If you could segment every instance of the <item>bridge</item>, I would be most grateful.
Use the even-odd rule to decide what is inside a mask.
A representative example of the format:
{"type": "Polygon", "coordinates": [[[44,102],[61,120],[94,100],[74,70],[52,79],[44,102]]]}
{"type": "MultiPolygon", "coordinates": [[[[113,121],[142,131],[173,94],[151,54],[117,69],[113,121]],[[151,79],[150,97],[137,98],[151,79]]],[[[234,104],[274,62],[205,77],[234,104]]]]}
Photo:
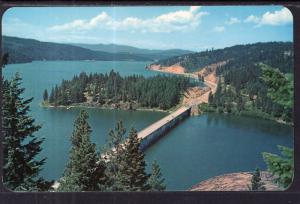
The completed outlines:
{"type": "MultiPolygon", "coordinates": [[[[215,93],[217,85],[206,80],[204,82],[207,88],[202,92],[200,96],[189,94],[189,92],[186,93],[190,99],[190,100],[177,110],[158,121],[152,124],[139,132],[137,137],[141,139],[141,150],[143,151],[163,136],[182,121],[191,115],[198,115],[199,113],[198,105],[204,102],[208,103],[209,92],[215,93]]],[[[188,77],[192,77],[198,79],[197,75],[189,74],[188,77]]]]}
{"type": "Polygon", "coordinates": [[[155,142],[161,137],[186,118],[190,116],[191,107],[189,106],[183,106],[172,113],[163,118],[147,127],[139,132],[138,131],[138,136],[141,140],[141,150],[143,151],[148,147],[155,142]]]}

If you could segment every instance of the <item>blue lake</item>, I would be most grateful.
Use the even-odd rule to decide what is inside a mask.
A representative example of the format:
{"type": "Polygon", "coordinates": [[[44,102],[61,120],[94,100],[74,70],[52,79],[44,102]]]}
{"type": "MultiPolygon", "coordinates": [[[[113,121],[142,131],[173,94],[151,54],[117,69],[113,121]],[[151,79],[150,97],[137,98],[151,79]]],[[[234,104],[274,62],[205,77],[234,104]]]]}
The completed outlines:
{"type": "MultiPolygon", "coordinates": [[[[207,114],[196,117],[190,117],[170,132],[146,151],[146,158],[148,165],[155,159],[160,164],[164,178],[165,177],[168,190],[185,190],[205,179],[225,173],[243,171],[252,171],[257,167],[266,168],[260,152],[267,152],[278,153],[277,145],[293,146],[293,131],[292,127],[265,120],[217,114],[207,114]]],[[[31,114],[42,127],[36,135],[45,139],[41,156],[48,158],[41,175],[49,179],[58,179],[62,174],[67,161],[70,144],[69,139],[72,133],[74,121],[80,109],[63,109],[43,108],[39,106],[45,87],[49,90],[64,79],[71,79],[74,75],[84,71],[88,73],[108,73],[112,68],[123,76],[134,74],[149,76],[157,75],[157,72],[146,70],[145,66],[150,62],[86,61],[37,61],[31,63],[7,65],[3,71],[4,78],[9,78],[16,72],[20,72],[23,79],[23,85],[26,89],[25,97],[34,97],[31,107],[31,114]]],[[[118,120],[123,120],[128,130],[131,126],[141,130],[167,114],[162,112],[114,110],[93,109],[87,109],[90,116],[89,122],[93,130],[92,141],[96,143],[99,150],[106,141],[109,129],[114,127],[118,120]]]]}

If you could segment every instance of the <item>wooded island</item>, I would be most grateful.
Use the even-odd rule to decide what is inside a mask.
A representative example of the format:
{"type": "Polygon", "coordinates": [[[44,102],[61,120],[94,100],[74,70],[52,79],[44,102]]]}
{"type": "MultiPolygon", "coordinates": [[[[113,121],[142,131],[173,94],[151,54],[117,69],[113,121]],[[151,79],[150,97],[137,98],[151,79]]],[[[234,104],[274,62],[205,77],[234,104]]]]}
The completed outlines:
{"type": "Polygon", "coordinates": [[[45,90],[44,94],[44,105],[58,107],[56,106],[84,105],[98,107],[132,109],[141,108],[158,108],[164,110],[169,109],[178,104],[180,100],[182,92],[193,83],[187,78],[180,76],[171,76],[159,75],[146,78],[142,76],[134,75],[123,77],[112,69],[109,74],[96,73],[87,75],[89,74],[82,72],[79,76],[75,76],[70,80],[63,80],[61,85],[53,87],[48,98],[48,90],[45,90]]]}

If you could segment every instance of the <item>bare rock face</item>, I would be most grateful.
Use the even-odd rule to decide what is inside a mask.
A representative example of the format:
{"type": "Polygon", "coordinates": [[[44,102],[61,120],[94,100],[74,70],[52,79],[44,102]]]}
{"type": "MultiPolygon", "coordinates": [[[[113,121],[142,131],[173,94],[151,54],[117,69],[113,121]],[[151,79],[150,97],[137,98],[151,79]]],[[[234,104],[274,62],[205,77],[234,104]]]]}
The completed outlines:
{"type": "Polygon", "coordinates": [[[150,70],[151,70],[164,72],[178,74],[184,74],[186,71],[186,69],[179,64],[175,64],[170,66],[163,66],[155,64],[152,65],[146,68],[150,70]]]}
{"type": "MultiPolygon", "coordinates": [[[[251,185],[251,181],[252,175],[250,172],[241,172],[237,173],[232,173],[214,177],[199,183],[199,184],[194,185],[190,190],[191,191],[249,191],[248,186],[249,185],[250,186],[251,185]]],[[[261,178],[265,185],[264,185],[267,191],[273,191],[284,190],[280,188],[279,189],[278,185],[272,182],[274,178],[269,172],[263,171],[261,173],[261,178]]]]}

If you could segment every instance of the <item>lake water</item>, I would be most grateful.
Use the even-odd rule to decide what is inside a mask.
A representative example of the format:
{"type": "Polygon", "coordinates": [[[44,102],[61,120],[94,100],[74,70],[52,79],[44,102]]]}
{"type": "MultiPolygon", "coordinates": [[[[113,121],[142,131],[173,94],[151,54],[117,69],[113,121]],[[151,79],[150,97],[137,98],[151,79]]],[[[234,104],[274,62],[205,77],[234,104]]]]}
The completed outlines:
{"type": "MultiPolygon", "coordinates": [[[[146,159],[149,164],[156,159],[161,167],[164,178],[165,177],[168,190],[184,190],[205,179],[225,173],[243,171],[252,171],[257,167],[266,168],[260,152],[267,152],[278,153],[277,145],[293,146],[293,131],[291,127],[265,120],[216,114],[207,114],[196,117],[190,117],[170,132],[146,151],[146,159]]],[[[36,135],[45,138],[41,155],[48,158],[41,175],[49,179],[57,179],[62,175],[68,156],[70,145],[69,139],[72,133],[74,121],[80,109],[63,109],[43,108],[38,105],[42,100],[42,94],[45,87],[49,90],[56,84],[60,83],[62,79],[71,79],[74,75],[84,71],[88,73],[94,72],[105,73],[113,69],[117,71],[122,75],[138,74],[146,76],[152,76],[158,73],[144,69],[149,62],[112,62],[90,61],[54,61],[52,62],[35,62],[24,64],[7,65],[3,72],[4,78],[10,78],[16,71],[20,72],[23,79],[23,85],[26,89],[25,97],[34,97],[31,107],[31,114],[43,127],[36,135]]],[[[91,109],[87,109],[90,116],[89,122],[93,130],[92,139],[99,147],[105,143],[109,129],[113,127],[118,120],[123,120],[127,129],[134,127],[139,130],[144,128],[166,115],[166,113],[158,112],[91,109]]]]}

